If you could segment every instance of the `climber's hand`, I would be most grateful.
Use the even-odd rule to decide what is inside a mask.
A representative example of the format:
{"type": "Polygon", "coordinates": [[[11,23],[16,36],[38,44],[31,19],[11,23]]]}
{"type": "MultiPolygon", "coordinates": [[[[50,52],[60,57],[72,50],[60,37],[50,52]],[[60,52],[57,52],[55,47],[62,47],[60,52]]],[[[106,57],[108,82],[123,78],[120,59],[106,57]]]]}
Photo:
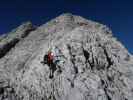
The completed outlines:
{"type": "Polygon", "coordinates": [[[47,64],[43,61],[39,62],[44,65],[47,64]]]}

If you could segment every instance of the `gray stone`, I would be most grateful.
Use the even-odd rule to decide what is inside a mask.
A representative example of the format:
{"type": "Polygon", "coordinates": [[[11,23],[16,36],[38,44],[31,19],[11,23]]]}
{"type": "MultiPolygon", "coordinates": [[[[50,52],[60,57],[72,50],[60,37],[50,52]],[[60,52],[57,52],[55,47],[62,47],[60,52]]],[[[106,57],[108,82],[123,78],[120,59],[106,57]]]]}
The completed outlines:
{"type": "Polygon", "coordinates": [[[5,54],[1,56],[0,61],[0,100],[132,100],[133,96],[133,57],[127,50],[113,35],[111,31],[107,26],[82,18],[82,17],[70,14],[64,14],[37,28],[35,28],[30,24],[26,24],[22,25],[15,30],[15,34],[10,34],[6,37],[7,36],[0,36],[0,49],[4,50],[3,46],[8,43],[4,41],[8,41],[9,44],[11,41],[17,38],[18,40],[5,54]],[[61,55],[60,60],[57,65],[53,73],[53,78],[49,78],[50,70],[48,64],[42,64],[41,62],[44,56],[50,48],[54,47],[58,47],[61,51],[61,55]],[[25,31],[28,30],[28,34],[24,36],[25,31]]]}

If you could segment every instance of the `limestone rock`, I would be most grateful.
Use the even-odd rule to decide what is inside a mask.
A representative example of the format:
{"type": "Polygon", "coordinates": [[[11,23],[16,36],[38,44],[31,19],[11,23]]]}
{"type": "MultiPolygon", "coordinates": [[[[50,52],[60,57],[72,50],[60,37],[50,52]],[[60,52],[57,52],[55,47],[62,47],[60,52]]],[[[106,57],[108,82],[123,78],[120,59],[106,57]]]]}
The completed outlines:
{"type": "Polygon", "coordinates": [[[2,41],[8,41],[9,43],[16,38],[19,40],[15,45],[10,48],[5,54],[1,56],[0,61],[0,100],[132,100],[133,96],[133,57],[127,50],[113,35],[111,31],[107,26],[82,18],[82,17],[70,14],[64,14],[35,29],[32,27],[21,27],[17,28],[18,31],[12,36],[10,36],[14,38],[7,39],[8,36],[1,39],[0,46],[2,50],[6,50],[3,47],[6,43],[2,41]],[[53,72],[53,79],[49,78],[50,70],[49,66],[46,64],[42,64],[41,62],[44,56],[50,48],[54,48],[52,47],[57,47],[60,51],[61,56],[56,68],[53,72]],[[25,35],[28,30],[29,34],[25,35]]]}
{"type": "Polygon", "coordinates": [[[6,55],[7,52],[11,50],[10,49],[14,47],[20,40],[21,39],[27,36],[30,32],[34,30],[35,28],[32,24],[31,22],[26,22],[28,23],[25,23],[21,25],[17,28],[13,30],[9,33],[7,34],[3,34],[0,38],[0,58],[1,58],[5,55],[6,55]]]}

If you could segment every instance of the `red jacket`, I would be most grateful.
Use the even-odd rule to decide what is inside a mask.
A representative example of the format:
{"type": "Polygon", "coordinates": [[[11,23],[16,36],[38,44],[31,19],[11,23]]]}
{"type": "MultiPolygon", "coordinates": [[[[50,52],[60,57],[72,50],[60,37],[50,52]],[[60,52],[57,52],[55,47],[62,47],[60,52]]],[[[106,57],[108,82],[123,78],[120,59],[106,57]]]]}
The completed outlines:
{"type": "Polygon", "coordinates": [[[48,62],[51,63],[53,61],[54,57],[53,53],[51,52],[49,52],[48,55],[48,62]]]}

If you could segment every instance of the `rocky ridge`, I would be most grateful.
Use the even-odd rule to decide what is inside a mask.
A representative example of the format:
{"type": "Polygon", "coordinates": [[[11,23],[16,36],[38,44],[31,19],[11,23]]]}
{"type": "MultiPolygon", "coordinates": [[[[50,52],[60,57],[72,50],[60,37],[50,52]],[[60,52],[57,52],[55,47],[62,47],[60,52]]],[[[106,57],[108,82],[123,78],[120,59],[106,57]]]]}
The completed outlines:
{"type": "Polygon", "coordinates": [[[133,96],[133,57],[127,50],[113,35],[111,31],[107,26],[82,18],[82,17],[70,14],[64,14],[37,28],[36,28],[30,23],[26,23],[17,28],[13,34],[9,33],[6,37],[2,36],[0,39],[0,100],[132,100],[133,96]],[[54,77],[50,80],[49,75],[50,70],[48,66],[40,63],[43,59],[49,48],[57,46],[62,52],[63,56],[61,57],[61,61],[64,61],[57,64],[60,66],[61,73],[58,68],[54,71],[54,77]]]}

